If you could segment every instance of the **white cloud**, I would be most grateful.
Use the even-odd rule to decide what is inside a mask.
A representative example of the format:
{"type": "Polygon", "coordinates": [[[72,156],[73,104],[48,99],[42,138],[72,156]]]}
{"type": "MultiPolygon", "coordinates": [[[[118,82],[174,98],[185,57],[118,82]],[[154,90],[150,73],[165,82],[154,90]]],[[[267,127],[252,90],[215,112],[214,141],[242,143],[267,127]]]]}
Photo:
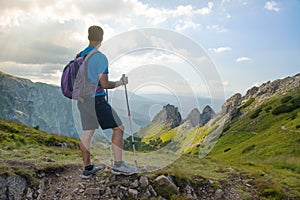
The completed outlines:
{"type": "MultiPolygon", "coordinates": [[[[87,45],[87,29],[90,25],[97,24],[104,28],[104,41],[108,40],[118,33],[130,30],[137,27],[158,26],[179,31],[183,31],[189,29],[200,29],[201,27],[198,20],[199,16],[205,16],[213,12],[214,2],[209,2],[200,8],[194,4],[189,4],[179,5],[173,8],[169,7],[155,6],[136,0],[116,0],[112,1],[100,0],[79,0],[75,1],[65,0],[45,0],[41,1],[29,0],[25,1],[21,0],[0,0],[0,45],[4,50],[0,56],[0,69],[7,70],[6,66],[11,66],[10,71],[11,74],[19,74],[19,70],[18,66],[28,69],[33,66],[27,76],[37,80],[39,75],[44,78],[55,73],[46,71],[42,74],[39,70],[43,66],[60,71],[67,62],[74,57],[74,55],[87,45]],[[14,63],[9,65],[6,63],[14,63]]],[[[126,43],[122,41],[122,44],[118,44],[120,47],[126,43]]],[[[52,78],[48,81],[53,82],[52,78]]]]}
{"type": "Polygon", "coordinates": [[[3,62],[0,71],[10,74],[28,79],[29,79],[34,82],[42,82],[54,85],[59,85],[60,83],[59,78],[60,80],[61,74],[61,70],[62,70],[64,66],[63,65],[47,63],[45,64],[22,64],[14,62],[3,62]]]}
{"type": "Polygon", "coordinates": [[[181,16],[179,17],[185,16],[189,16],[191,17],[193,15],[207,15],[211,13],[213,8],[214,4],[213,2],[208,2],[207,7],[205,7],[198,9],[193,9],[195,8],[191,5],[187,5],[183,6],[184,5],[177,6],[176,10],[169,10],[169,12],[168,13],[173,15],[174,16],[181,16]]]}
{"type": "Polygon", "coordinates": [[[236,62],[242,62],[246,61],[251,60],[250,58],[246,57],[240,57],[236,59],[236,62]]]}
{"type": "Polygon", "coordinates": [[[268,1],[267,3],[266,1],[264,8],[271,11],[279,12],[280,10],[278,7],[277,3],[274,1],[268,1]]]}
{"type": "Polygon", "coordinates": [[[169,9],[150,7],[147,5],[141,6],[140,4],[138,13],[135,14],[143,17],[143,16],[147,18],[147,22],[153,25],[157,25],[162,23],[166,21],[171,18],[176,18],[185,19],[181,21],[183,25],[176,25],[176,30],[183,30],[188,28],[192,28],[194,29],[198,27],[198,24],[196,24],[191,20],[193,16],[198,15],[207,15],[211,13],[214,4],[212,2],[208,2],[208,3],[207,7],[205,7],[198,9],[195,8],[191,5],[180,5],[175,8],[177,9],[169,9]]]}
{"type": "Polygon", "coordinates": [[[228,32],[228,29],[225,28],[219,25],[207,25],[206,29],[207,28],[209,30],[211,30],[222,33],[227,32],[228,32]]]}
{"type": "Polygon", "coordinates": [[[231,51],[233,49],[230,47],[220,47],[218,48],[210,48],[209,50],[215,53],[219,53],[227,51],[231,51]]]}
{"type": "Polygon", "coordinates": [[[228,19],[232,18],[232,17],[228,12],[226,15],[227,20],[228,19]]]}
{"type": "Polygon", "coordinates": [[[178,22],[180,23],[175,26],[176,31],[179,31],[180,32],[187,29],[192,28],[190,29],[195,29],[200,28],[201,25],[199,24],[194,23],[192,20],[181,20],[178,22]]]}
{"type": "Polygon", "coordinates": [[[202,15],[206,15],[211,13],[212,11],[212,7],[213,9],[214,3],[212,2],[208,2],[208,6],[200,9],[198,10],[197,11],[198,14],[202,15]]]}
{"type": "Polygon", "coordinates": [[[176,16],[190,16],[195,13],[195,12],[192,6],[191,5],[187,5],[185,6],[181,5],[177,7],[175,11],[174,9],[173,15],[176,16]]]}

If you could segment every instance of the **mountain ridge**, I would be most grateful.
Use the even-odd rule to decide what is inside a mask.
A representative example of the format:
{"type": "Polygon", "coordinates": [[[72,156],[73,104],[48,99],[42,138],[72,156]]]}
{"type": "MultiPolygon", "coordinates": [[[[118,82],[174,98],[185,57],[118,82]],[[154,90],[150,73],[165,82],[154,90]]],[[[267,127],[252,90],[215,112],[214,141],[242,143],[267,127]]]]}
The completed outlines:
{"type": "Polygon", "coordinates": [[[1,107],[0,118],[5,119],[18,121],[31,126],[38,126],[43,130],[48,132],[64,134],[73,137],[77,136],[73,120],[68,117],[72,115],[72,103],[63,97],[59,87],[53,86],[43,83],[34,83],[30,80],[9,75],[2,72],[0,74],[0,88],[1,98],[0,109],[1,107]]]}
{"type": "MultiPolygon", "coordinates": [[[[154,164],[164,162],[158,156],[153,160],[148,158],[146,153],[153,151],[171,158],[173,152],[180,156],[172,163],[154,172],[143,173],[129,177],[120,177],[111,175],[108,163],[103,174],[98,174],[89,181],[83,181],[79,177],[82,170],[80,153],[78,149],[79,140],[68,138],[63,139],[53,134],[40,133],[38,129],[0,120],[0,165],[1,171],[0,176],[1,194],[4,199],[15,195],[20,199],[24,198],[31,199],[64,199],[119,198],[187,199],[300,199],[300,152],[299,148],[300,140],[300,74],[294,76],[265,83],[260,87],[254,87],[248,90],[244,96],[238,93],[227,99],[220,112],[216,113],[213,118],[204,125],[192,126],[190,120],[180,123],[175,127],[171,128],[170,124],[155,123],[151,125],[141,139],[142,144],[137,149],[143,158],[150,167],[154,164]],[[155,180],[160,176],[170,185],[161,185],[155,180]],[[18,188],[13,186],[21,187],[20,193],[16,194],[18,188]]],[[[105,161],[109,162],[109,149],[95,144],[92,149],[93,158],[98,165],[105,161]]],[[[179,110],[174,106],[169,105],[175,113],[179,110]]],[[[169,119],[165,116],[158,119],[169,119]]],[[[142,163],[143,159],[137,162],[142,163]]]]}

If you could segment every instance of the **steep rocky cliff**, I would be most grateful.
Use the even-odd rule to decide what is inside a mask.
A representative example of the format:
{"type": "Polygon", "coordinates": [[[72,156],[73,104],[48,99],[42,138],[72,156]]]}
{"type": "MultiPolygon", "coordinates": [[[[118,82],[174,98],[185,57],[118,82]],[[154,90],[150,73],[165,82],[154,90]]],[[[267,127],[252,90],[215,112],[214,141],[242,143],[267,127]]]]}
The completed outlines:
{"type": "Polygon", "coordinates": [[[276,94],[283,94],[287,92],[295,89],[299,87],[300,85],[300,73],[296,75],[291,77],[287,77],[282,79],[278,79],[273,81],[269,81],[265,83],[258,87],[255,86],[248,90],[245,96],[243,96],[243,101],[245,101],[251,98],[260,98],[262,102],[265,98],[268,98],[276,94]]]}
{"type": "Polygon", "coordinates": [[[213,109],[209,106],[207,104],[203,110],[201,114],[197,108],[195,108],[193,109],[184,121],[184,122],[189,121],[193,127],[199,126],[197,125],[203,126],[211,119],[214,117],[215,113],[213,109]]]}
{"type": "Polygon", "coordinates": [[[227,119],[225,120],[225,124],[228,124],[237,114],[241,114],[239,108],[243,104],[245,104],[248,100],[248,104],[255,99],[257,103],[253,106],[257,107],[267,99],[279,95],[284,95],[290,91],[292,91],[300,87],[300,74],[291,77],[287,77],[282,79],[278,79],[271,82],[271,81],[264,83],[260,87],[255,86],[248,90],[244,96],[239,93],[235,94],[231,97],[223,104],[220,112],[211,120],[210,125],[216,122],[223,117],[227,115],[227,119]]]}
{"type": "Polygon", "coordinates": [[[179,112],[178,113],[178,108],[172,105],[168,104],[169,105],[164,106],[162,110],[155,116],[152,122],[161,123],[165,123],[170,124],[170,128],[173,128],[177,126],[181,123],[181,116],[179,112]]]}
{"type": "Polygon", "coordinates": [[[27,79],[17,78],[13,76],[0,72],[0,111],[0,118],[4,119],[17,121],[46,131],[52,133],[57,133],[69,136],[76,137],[76,131],[73,120],[71,101],[64,97],[62,95],[59,87],[41,83],[34,83],[27,79]]]}

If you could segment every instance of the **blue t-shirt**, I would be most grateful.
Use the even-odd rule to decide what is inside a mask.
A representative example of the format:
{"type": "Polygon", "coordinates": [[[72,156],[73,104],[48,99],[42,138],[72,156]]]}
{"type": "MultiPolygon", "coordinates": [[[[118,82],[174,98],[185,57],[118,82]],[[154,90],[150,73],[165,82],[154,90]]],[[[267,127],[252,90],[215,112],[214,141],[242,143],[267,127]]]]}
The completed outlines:
{"type": "MultiPolygon", "coordinates": [[[[103,53],[99,52],[98,52],[89,58],[89,59],[87,63],[88,71],[88,77],[92,83],[98,83],[100,74],[108,74],[108,61],[106,57],[103,53]]],[[[84,56],[91,52],[91,51],[95,49],[95,47],[91,46],[89,46],[83,50],[80,55],[80,56],[84,56]]],[[[100,93],[96,93],[95,96],[105,96],[105,92],[103,89],[100,93]]]]}

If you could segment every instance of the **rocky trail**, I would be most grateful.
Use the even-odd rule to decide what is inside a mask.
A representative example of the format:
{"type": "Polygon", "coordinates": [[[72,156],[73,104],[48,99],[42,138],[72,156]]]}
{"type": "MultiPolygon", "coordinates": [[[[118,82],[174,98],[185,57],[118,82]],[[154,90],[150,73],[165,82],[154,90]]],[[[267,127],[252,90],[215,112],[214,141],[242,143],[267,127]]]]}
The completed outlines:
{"type": "Polygon", "coordinates": [[[58,199],[70,200],[95,199],[170,199],[171,197],[183,199],[223,199],[227,196],[228,199],[240,199],[239,195],[234,192],[234,190],[223,190],[219,188],[217,189],[209,185],[213,185],[213,181],[208,181],[207,184],[203,183],[203,185],[191,185],[187,183],[183,188],[179,187],[176,182],[176,178],[168,175],[160,175],[153,178],[149,178],[145,175],[139,174],[131,176],[119,176],[113,175],[108,167],[103,171],[88,179],[82,179],[81,176],[82,170],[80,166],[73,166],[63,169],[65,170],[60,172],[58,171],[47,175],[44,180],[44,190],[42,198],[51,200],[58,199]]]}
{"type": "MultiPolygon", "coordinates": [[[[25,178],[18,176],[0,176],[0,184],[2,189],[0,199],[25,199],[29,200],[33,199],[50,200],[76,200],[121,199],[211,199],[244,199],[240,192],[241,188],[251,194],[253,194],[252,199],[257,199],[255,189],[249,184],[245,184],[243,179],[249,179],[249,177],[240,177],[236,176],[228,177],[229,181],[218,182],[198,176],[193,177],[189,180],[182,180],[171,175],[167,174],[138,174],[130,176],[117,176],[112,174],[110,168],[106,167],[105,169],[89,179],[82,179],[81,175],[82,171],[82,166],[75,164],[70,164],[63,166],[49,167],[40,171],[37,171],[33,176],[38,180],[38,184],[27,183],[31,180],[29,176],[25,178]]],[[[32,168],[33,166],[26,166],[32,168]]]]}

